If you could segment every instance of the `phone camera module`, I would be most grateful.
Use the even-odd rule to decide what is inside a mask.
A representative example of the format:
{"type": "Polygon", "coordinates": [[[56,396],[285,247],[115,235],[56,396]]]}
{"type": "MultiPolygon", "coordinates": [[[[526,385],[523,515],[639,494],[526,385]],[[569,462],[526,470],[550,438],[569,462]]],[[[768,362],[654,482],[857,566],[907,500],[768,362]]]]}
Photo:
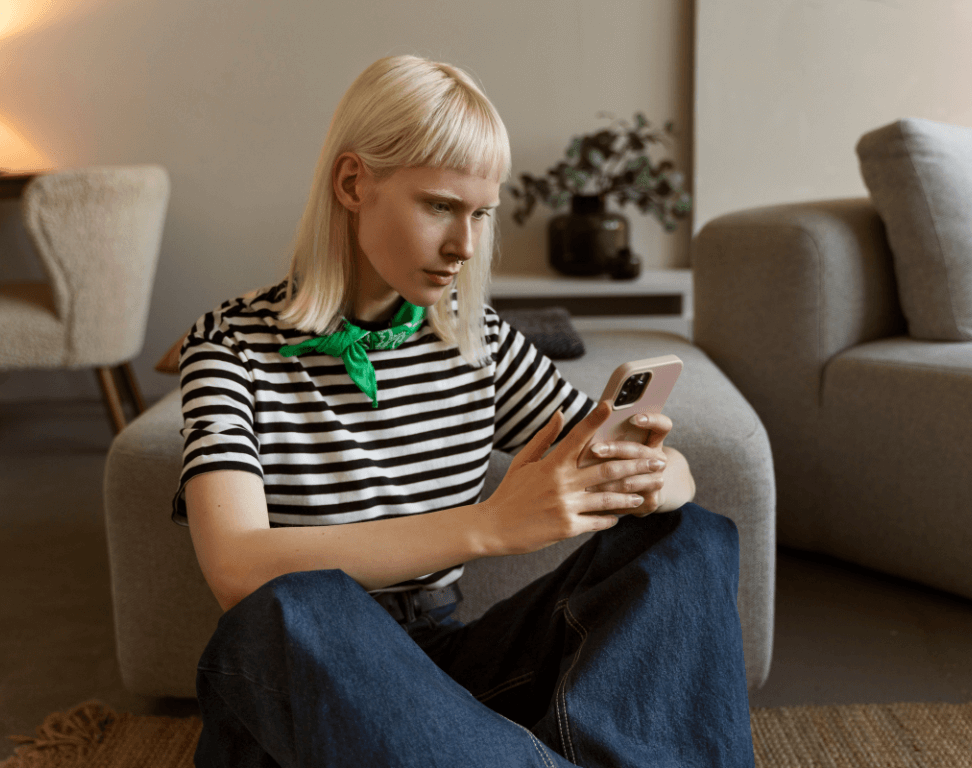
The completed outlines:
{"type": "Polygon", "coordinates": [[[638,401],[646,388],[653,374],[649,371],[630,376],[624,383],[614,403],[615,408],[623,407],[638,401]]]}

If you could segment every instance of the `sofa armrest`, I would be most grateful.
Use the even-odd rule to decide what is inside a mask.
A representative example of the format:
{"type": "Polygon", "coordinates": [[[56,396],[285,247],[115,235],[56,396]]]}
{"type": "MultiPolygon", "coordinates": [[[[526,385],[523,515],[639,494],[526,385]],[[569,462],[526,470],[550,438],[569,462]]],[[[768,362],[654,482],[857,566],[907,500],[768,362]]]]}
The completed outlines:
{"type": "Polygon", "coordinates": [[[843,350],[864,342],[908,332],[899,304],[892,258],[881,219],[868,197],[791,204],[746,210],[718,217],[705,225],[693,242],[694,340],[740,389],[763,419],[798,409],[814,411],[819,407],[823,371],[828,361],[843,350]]]}
{"type": "Polygon", "coordinates": [[[865,342],[907,333],[907,326],[898,301],[892,258],[882,221],[868,198],[801,203],[747,210],[723,216],[708,223],[693,241],[693,269],[695,312],[694,341],[727,376],[755,410],[767,432],[772,452],[777,491],[778,542],[790,546],[803,540],[793,532],[802,530],[808,499],[817,499],[829,452],[822,406],[823,381],[829,361],[841,352],[865,342]]]}

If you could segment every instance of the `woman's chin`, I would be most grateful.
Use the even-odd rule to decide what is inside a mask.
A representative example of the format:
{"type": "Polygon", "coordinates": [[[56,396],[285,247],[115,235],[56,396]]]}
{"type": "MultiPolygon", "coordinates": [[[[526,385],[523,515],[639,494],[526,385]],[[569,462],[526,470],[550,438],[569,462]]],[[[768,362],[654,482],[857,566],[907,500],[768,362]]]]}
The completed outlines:
{"type": "Polygon", "coordinates": [[[443,292],[451,290],[451,286],[439,286],[423,287],[414,291],[412,296],[401,294],[410,304],[427,308],[436,304],[441,299],[443,292]]]}

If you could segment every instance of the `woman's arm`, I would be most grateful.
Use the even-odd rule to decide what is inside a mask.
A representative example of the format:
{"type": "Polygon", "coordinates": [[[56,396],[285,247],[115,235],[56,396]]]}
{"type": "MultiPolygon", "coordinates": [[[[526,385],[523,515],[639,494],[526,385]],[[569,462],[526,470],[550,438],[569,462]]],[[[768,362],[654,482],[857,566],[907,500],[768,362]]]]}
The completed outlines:
{"type": "Polygon", "coordinates": [[[644,502],[642,497],[615,491],[589,492],[588,488],[607,482],[621,483],[648,470],[644,460],[616,460],[577,470],[578,459],[584,447],[611,413],[605,401],[576,426],[552,453],[542,456],[564,427],[564,416],[559,410],[517,455],[499,486],[485,502],[435,512],[349,524],[270,529],[263,483],[257,474],[240,470],[215,471],[193,476],[185,486],[187,513],[192,539],[203,574],[224,612],[267,582],[286,573],[325,569],[341,569],[368,591],[386,587],[483,557],[528,553],[586,532],[606,529],[617,522],[615,515],[605,513],[644,502]]]}
{"type": "Polygon", "coordinates": [[[685,456],[675,449],[664,445],[663,450],[666,456],[666,466],[662,473],[664,479],[663,494],[663,502],[656,512],[663,512],[672,511],[679,508],[694,498],[696,490],[695,482],[685,456]]]}
{"type": "Polygon", "coordinates": [[[477,537],[476,514],[478,504],[414,516],[336,525],[270,528],[262,480],[257,475],[236,469],[197,474],[185,487],[188,518],[192,540],[203,574],[224,612],[269,581],[286,573],[325,569],[341,569],[368,590],[382,588],[467,562],[487,554],[477,537]]]}

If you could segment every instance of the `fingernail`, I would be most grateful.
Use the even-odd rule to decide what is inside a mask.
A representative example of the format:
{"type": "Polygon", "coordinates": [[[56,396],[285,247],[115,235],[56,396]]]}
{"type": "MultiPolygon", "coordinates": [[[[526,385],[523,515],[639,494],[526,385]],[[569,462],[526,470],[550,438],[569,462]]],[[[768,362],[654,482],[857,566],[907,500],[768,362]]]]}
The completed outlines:
{"type": "Polygon", "coordinates": [[[647,426],[649,423],[649,418],[644,414],[640,414],[633,419],[637,425],[643,426],[647,426]]]}
{"type": "Polygon", "coordinates": [[[635,495],[629,497],[629,505],[632,507],[636,507],[640,506],[644,503],[644,499],[639,496],[635,495]]]}
{"type": "Polygon", "coordinates": [[[606,445],[602,444],[597,444],[592,447],[592,451],[595,455],[602,456],[606,455],[608,450],[606,445]]]}
{"type": "Polygon", "coordinates": [[[658,471],[662,469],[666,466],[665,462],[658,460],[651,460],[649,465],[651,471],[658,471]]]}

